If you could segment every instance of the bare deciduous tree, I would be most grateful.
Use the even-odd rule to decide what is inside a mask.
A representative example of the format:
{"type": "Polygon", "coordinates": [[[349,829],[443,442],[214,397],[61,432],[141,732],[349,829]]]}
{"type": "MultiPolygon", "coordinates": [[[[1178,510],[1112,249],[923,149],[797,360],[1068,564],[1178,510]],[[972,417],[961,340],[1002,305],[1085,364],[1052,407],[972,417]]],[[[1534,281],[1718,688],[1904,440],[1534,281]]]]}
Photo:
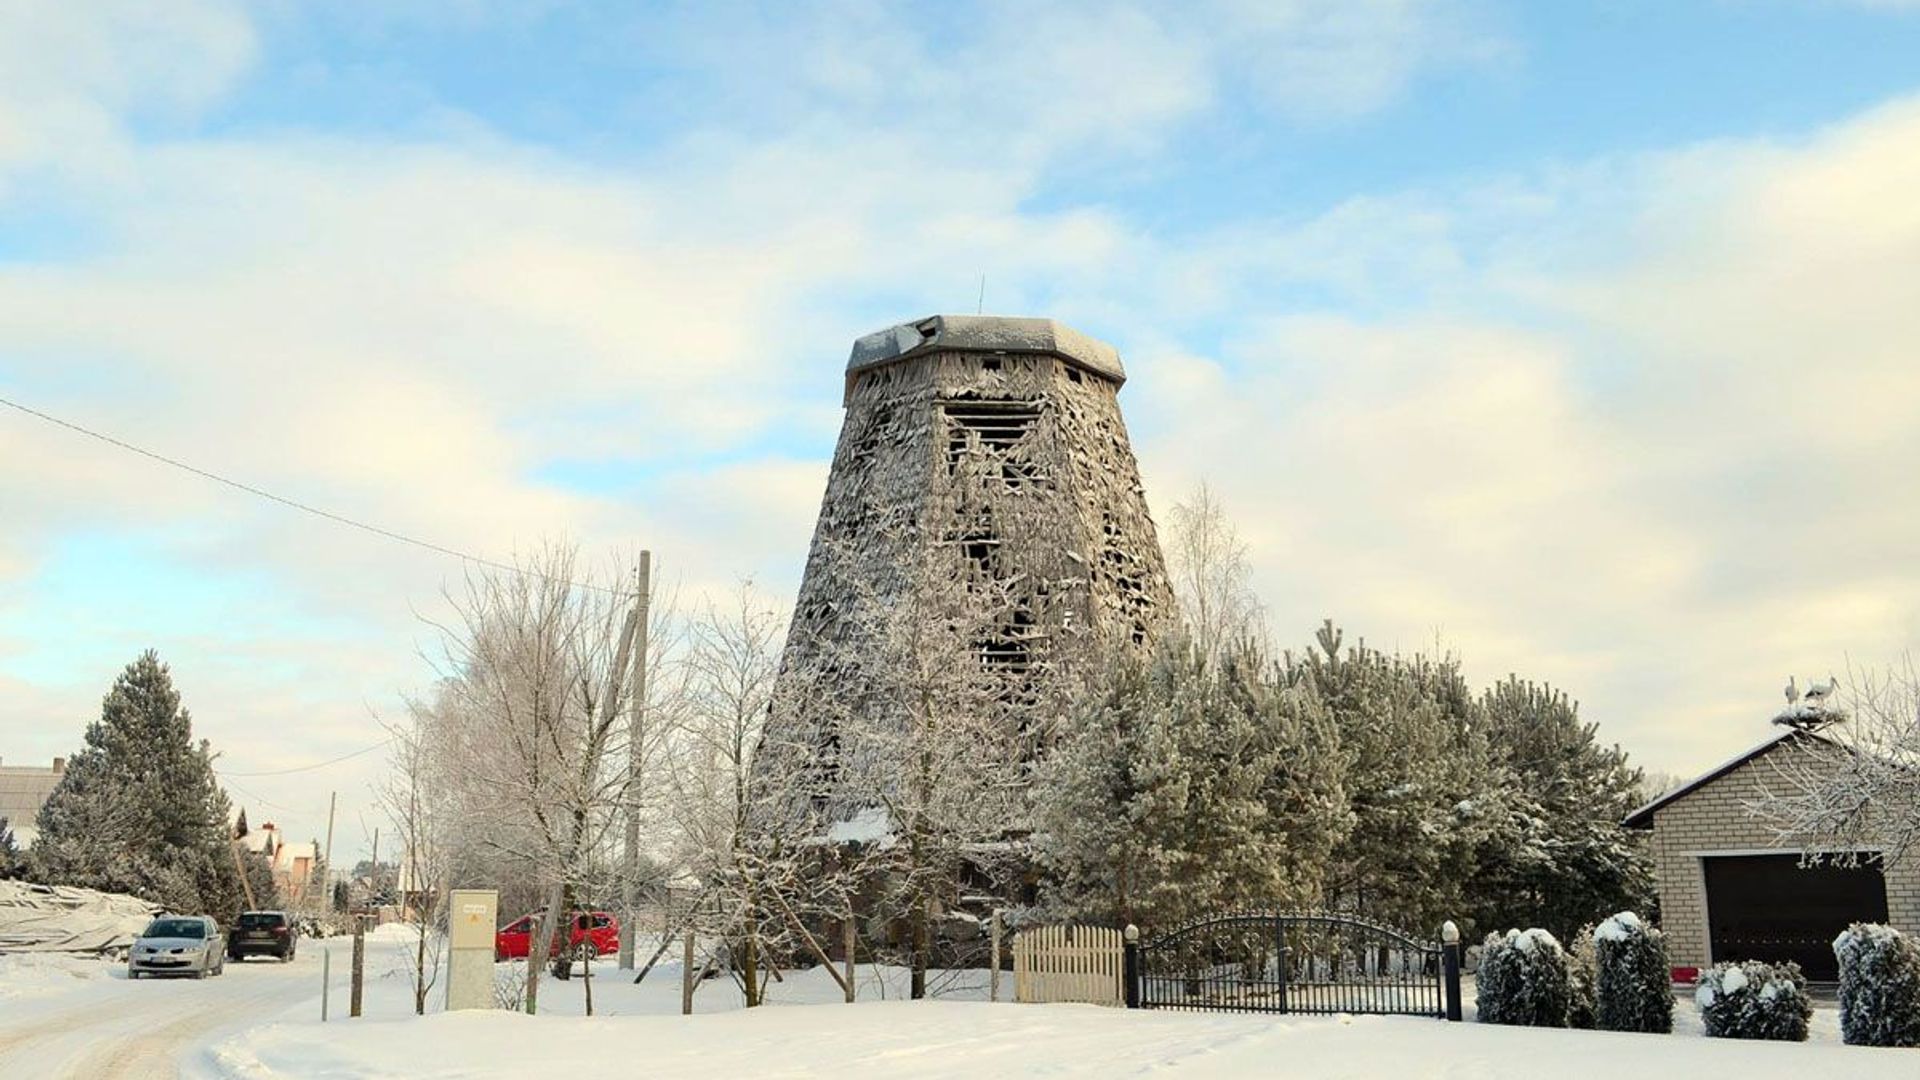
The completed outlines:
{"type": "MultiPolygon", "coordinates": [[[[1837,699],[1816,706],[1826,721],[1785,753],[1768,755],[1772,770],[1765,795],[1750,808],[1771,824],[1782,841],[1815,853],[1811,858],[1851,864],[1876,851],[1888,865],[1920,853],[1920,676],[1911,658],[1886,672],[1850,671],[1837,699]]],[[[1787,710],[1804,726],[1809,707],[1802,703],[1787,710]]]]}
{"type": "Polygon", "coordinates": [[[784,673],[786,690],[776,707],[806,711],[808,720],[782,730],[810,730],[821,804],[834,821],[826,832],[840,851],[861,856],[861,873],[878,873],[887,886],[880,917],[907,923],[912,997],[924,997],[933,950],[932,923],[936,912],[957,903],[967,874],[993,880],[1022,862],[1032,766],[1052,723],[1050,642],[1026,636],[1026,629],[1057,624],[1034,606],[1048,602],[1019,582],[971,572],[959,552],[938,545],[893,571],[906,576],[883,599],[873,582],[853,573],[843,573],[846,595],[830,639],[808,653],[818,671],[784,673]]]}
{"type": "Polygon", "coordinates": [[[1264,647],[1266,636],[1263,611],[1251,586],[1246,547],[1211,489],[1203,483],[1185,500],[1173,506],[1168,537],[1169,570],[1189,637],[1204,658],[1216,662],[1226,651],[1245,642],[1264,647]]]}
{"type": "Polygon", "coordinates": [[[427,994],[438,980],[445,933],[443,896],[447,885],[447,856],[446,815],[451,806],[436,786],[441,776],[435,769],[428,743],[428,705],[411,702],[408,722],[387,725],[391,735],[390,772],[376,785],[376,797],[400,841],[399,896],[404,917],[416,934],[410,973],[416,1014],[424,1016],[427,994]]]}
{"type": "Polygon", "coordinates": [[[432,721],[427,738],[465,840],[507,860],[534,886],[541,918],[528,955],[525,1002],[528,1013],[537,1010],[540,966],[550,954],[564,918],[581,899],[581,887],[597,879],[629,805],[627,694],[636,615],[622,575],[589,580],[572,548],[549,547],[514,571],[475,572],[452,602],[458,617],[441,631],[448,669],[432,707],[417,714],[432,721]]]}

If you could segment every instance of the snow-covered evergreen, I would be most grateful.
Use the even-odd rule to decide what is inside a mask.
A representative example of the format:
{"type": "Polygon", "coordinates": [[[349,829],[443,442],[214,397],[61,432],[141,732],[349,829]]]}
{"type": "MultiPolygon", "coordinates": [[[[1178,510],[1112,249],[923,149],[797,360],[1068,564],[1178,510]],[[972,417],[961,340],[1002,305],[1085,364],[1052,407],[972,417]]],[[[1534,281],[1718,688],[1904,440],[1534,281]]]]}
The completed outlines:
{"type": "Polygon", "coordinates": [[[1344,643],[1341,631],[1328,622],[1316,634],[1316,648],[1303,656],[1289,656],[1284,675],[1291,683],[1310,687],[1319,697],[1340,736],[1340,748],[1348,763],[1345,786],[1353,824],[1334,850],[1328,869],[1328,903],[1387,923],[1431,934],[1444,919],[1457,917],[1468,905],[1476,852],[1486,842],[1509,800],[1507,776],[1494,767],[1484,733],[1474,719],[1476,704],[1454,658],[1403,657],[1344,643]]]}
{"type": "Polygon", "coordinates": [[[1920,943],[1892,928],[1884,925],[1854,923],[1832,943],[1839,962],[1840,981],[1839,996],[1841,1026],[1844,1042],[1857,1045],[1911,1047],[1920,1046],[1920,943]]]}
{"type": "Polygon", "coordinates": [[[150,649],[125,669],[103,701],[101,717],[86,731],[84,748],[75,755],[39,813],[30,869],[42,880],[141,896],[178,911],[210,914],[225,923],[240,910],[245,900],[229,845],[228,801],[215,781],[208,744],[193,742],[189,713],[182,706],[168,669],[150,649]]]}
{"type": "Polygon", "coordinates": [[[1480,1022],[1518,1026],[1565,1027],[1569,1024],[1572,991],[1568,955],[1551,933],[1537,928],[1490,935],[1485,941],[1476,978],[1476,1003],[1480,1022]]]}
{"type": "Polygon", "coordinates": [[[1594,939],[1594,925],[1581,926],[1568,947],[1570,1001],[1568,1027],[1591,1031],[1595,1026],[1595,1000],[1598,963],[1594,939]]]}
{"type": "Polygon", "coordinates": [[[1121,662],[1071,720],[1070,733],[1043,766],[1037,799],[1034,850],[1047,871],[1047,902],[1061,914],[1084,919],[1166,927],[1200,915],[1242,908],[1313,907],[1323,903],[1323,870],[1348,821],[1338,734],[1310,689],[1278,682],[1250,645],[1213,661],[1196,645],[1176,640],[1162,643],[1149,663],[1121,662]]]}
{"type": "Polygon", "coordinates": [[[1673,1004],[1670,971],[1664,935],[1659,929],[1649,926],[1631,911],[1620,912],[1603,921],[1592,933],[1596,964],[1594,988],[1594,1026],[1601,1030],[1659,1033],[1671,1033],[1673,1004]]]}
{"type": "Polygon", "coordinates": [[[1701,975],[1695,993],[1708,1037],[1786,1041],[1806,1041],[1813,1008],[1806,992],[1806,982],[1797,963],[1771,965],[1758,961],[1718,964],[1701,975]]]}
{"type": "Polygon", "coordinates": [[[0,815],[0,880],[7,880],[18,876],[24,867],[22,856],[9,821],[6,817],[0,815]]]}
{"type": "Polygon", "coordinates": [[[1624,818],[1641,800],[1641,774],[1618,747],[1599,743],[1595,724],[1581,721],[1576,703],[1558,689],[1510,677],[1481,696],[1474,714],[1491,751],[1500,799],[1488,806],[1486,836],[1476,852],[1465,917],[1479,925],[1535,925],[1566,935],[1617,910],[1645,905],[1652,899],[1650,864],[1642,837],[1620,825],[1624,818]]]}

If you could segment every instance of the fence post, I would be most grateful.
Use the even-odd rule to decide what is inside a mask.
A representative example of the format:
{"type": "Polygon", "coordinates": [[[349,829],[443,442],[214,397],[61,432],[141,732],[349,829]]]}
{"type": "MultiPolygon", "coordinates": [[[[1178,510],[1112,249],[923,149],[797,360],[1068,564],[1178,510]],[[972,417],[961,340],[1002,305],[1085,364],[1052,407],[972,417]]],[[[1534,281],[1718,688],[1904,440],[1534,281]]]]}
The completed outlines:
{"type": "Polygon", "coordinates": [[[330,982],[330,948],[323,948],[321,1011],[321,1019],[323,1023],[328,1021],[330,982]]]}
{"type": "Polygon", "coordinates": [[[1456,1023],[1462,1020],[1461,959],[1460,931],[1453,921],[1448,920],[1442,926],[1445,1005],[1445,1019],[1456,1023]]]}
{"type": "Polygon", "coordinates": [[[1125,1006],[1130,1009],[1141,1008],[1141,975],[1139,931],[1137,925],[1129,924],[1124,929],[1123,972],[1125,1006]]]}

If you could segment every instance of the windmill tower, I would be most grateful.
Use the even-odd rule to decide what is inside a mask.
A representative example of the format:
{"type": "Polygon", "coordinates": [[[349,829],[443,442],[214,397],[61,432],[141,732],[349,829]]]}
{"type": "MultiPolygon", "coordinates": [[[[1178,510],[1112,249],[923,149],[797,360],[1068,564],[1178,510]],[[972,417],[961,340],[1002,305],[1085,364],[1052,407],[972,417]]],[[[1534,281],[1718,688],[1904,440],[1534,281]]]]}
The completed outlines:
{"type": "MultiPolygon", "coordinates": [[[[845,374],[844,419],[783,658],[782,676],[860,666],[822,659],[859,632],[850,605],[905,608],[926,585],[925,569],[994,600],[993,624],[977,639],[974,660],[1007,684],[1008,724],[1019,723],[1020,688],[1043,670],[1057,672],[1084,663],[1103,645],[1145,646],[1173,610],[1173,597],[1117,399],[1126,375],[1114,348],[1049,319],[935,315],[867,335],[855,341],[845,374]]],[[[859,696],[859,688],[813,685],[805,693],[812,698],[859,696]]]]}

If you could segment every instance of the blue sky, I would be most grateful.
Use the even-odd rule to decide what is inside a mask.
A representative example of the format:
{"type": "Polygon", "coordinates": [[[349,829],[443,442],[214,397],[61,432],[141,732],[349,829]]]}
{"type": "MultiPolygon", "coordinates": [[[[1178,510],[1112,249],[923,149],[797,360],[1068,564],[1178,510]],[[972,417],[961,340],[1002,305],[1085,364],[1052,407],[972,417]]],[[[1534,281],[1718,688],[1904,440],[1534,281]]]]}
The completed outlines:
{"type": "MultiPolygon", "coordinates": [[[[1482,682],[1513,671],[1566,686],[1603,730],[1651,767],[1686,772],[1757,740],[1779,683],[1896,656],[1920,640],[1919,515],[1892,495],[1920,463],[1919,337],[1920,5],[1899,0],[1548,4],[1431,0],[1067,4],[618,4],[180,0],[159,17],[131,3],[24,2],[0,10],[0,394],[310,502],[493,558],[562,534],[605,556],[648,545],[688,598],[750,574],[776,598],[793,589],[838,424],[839,369],[852,336],[933,311],[971,311],[984,274],[988,310],[1057,316],[1120,346],[1133,378],[1122,398],[1156,509],[1208,482],[1241,524],[1279,641],[1299,641],[1326,615],[1381,644],[1456,648],[1482,682]]],[[[35,761],[70,751],[119,665],[150,644],[173,662],[199,725],[240,773],[290,768],[360,749],[430,675],[425,624],[459,564],[302,518],[0,410],[0,759],[35,761]]],[[[245,783],[303,832],[330,789],[362,801],[377,759],[245,783]]]]}

